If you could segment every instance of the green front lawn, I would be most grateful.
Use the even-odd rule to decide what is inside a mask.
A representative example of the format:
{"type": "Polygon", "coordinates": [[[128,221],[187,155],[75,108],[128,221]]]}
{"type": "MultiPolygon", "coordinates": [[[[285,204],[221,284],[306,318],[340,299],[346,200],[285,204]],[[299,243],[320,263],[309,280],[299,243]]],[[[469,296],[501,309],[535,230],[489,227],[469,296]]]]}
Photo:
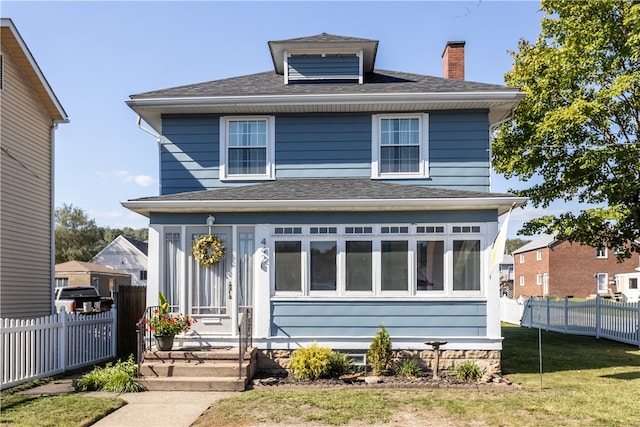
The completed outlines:
{"type": "Polygon", "coordinates": [[[366,425],[377,424],[466,426],[471,425],[503,426],[578,425],[617,426],[640,426],[640,351],[632,346],[591,338],[542,332],[543,371],[541,388],[538,351],[538,330],[503,325],[504,344],[503,359],[503,375],[520,386],[500,386],[465,389],[345,390],[287,390],[251,391],[216,403],[197,421],[196,426],[296,425],[304,424],[323,425],[366,425]]]}

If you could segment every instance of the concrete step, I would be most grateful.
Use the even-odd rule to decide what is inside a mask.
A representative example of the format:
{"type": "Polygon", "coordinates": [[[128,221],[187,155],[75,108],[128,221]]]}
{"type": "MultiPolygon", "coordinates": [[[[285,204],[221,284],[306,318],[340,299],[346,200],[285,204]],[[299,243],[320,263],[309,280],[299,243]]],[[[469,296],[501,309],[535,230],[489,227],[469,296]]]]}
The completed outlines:
{"type": "Polygon", "coordinates": [[[249,373],[249,363],[244,363],[240,369],[237,361],[214,361],[210,360],[197,362],[191,361],[167,360],[146,360],[141,364],[140,371],[141,375],[145,377],[238,377],[239,369],[242,377],[246,377],[249,373]]]}
{"type": "Polygon", "coordinates": [[[244,391],[246,386],[246,379],[234,377],[203,378],[183,377],[143,377],[136,380],[149,391],[236,391],[234,392],[244,391]]]}
{"type": "MultiPolygon", "coordinates": [[[[179,350],[163,351],[147,351],[144,356],[144,360],[172,360],[176,361],[180,360],[187,361],[222,360],[238,360],[238,353],[237,349],[233,351],[217,350],[208,350],[204,351],[198,350],[187,350],[177,349],[179,350]]],[[[244,355],[244,360],[251,360],[253,352],[247,351],[244,355]]]]}

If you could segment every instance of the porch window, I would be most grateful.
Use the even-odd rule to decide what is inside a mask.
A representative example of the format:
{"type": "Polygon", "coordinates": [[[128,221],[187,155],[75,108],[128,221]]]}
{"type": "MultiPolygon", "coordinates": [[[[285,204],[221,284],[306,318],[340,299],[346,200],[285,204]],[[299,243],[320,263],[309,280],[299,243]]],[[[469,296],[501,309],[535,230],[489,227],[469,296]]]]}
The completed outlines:
{"type": "Polygon", "coordinates": [[[311,241],[309,250],[310,256],[310,291],[336,291],[337,287],[337,268],[336,264],[337,244],[335,241],[311,241]]]}
{"type": "Polygon", "coordinates": [[[372,241],[346,241],[346,245],[345,249],[346,255],[346,291],[372,291],[372,241]]]}
{"type": "Polygon", "coordinates": [[[427,177],[428,134],[427,129],[428,115],[423,115],[401,115],[397,116],[381,115],[374,115],[372,122],[372,144],[373,162],[372,173],[374,178],[385,177],[397,177],[401,178],[412,177],[427,177]]]}
{"type": "Polygon", "coordinates": [[[221,117],[220,141],[220,163],[221,179],[273,179],[273,158],[274,154],[275,122],[273,117],[221,117]]]}
{"type": "Polygon", "coordinates": [[[444,241],[418,241],[416,249],[417,285],[416,289],[419,291],[444,290],[444,241]]]}
{"type": "Polygon", "coordinates": [[[453,291],[480,291],[480,240],[453,240],[453,291]]]}
{"type": "Polygon", "coordinates": [[[162,290],[166,297],[172,310],[178,310],[180,302],[178,285],[182,273],[180,267],[179,256],[181,249],[180,233],[169,232],[165,233],[164,252],[164,277],[162,290]]]}
{"type": "Polygon", "coordinates": [[[302,258],[301,245],[301,241],[275,241],[275,290],[287,292],[300,292],[302,289],[302,283],[301,264],[302,258]]]}
{"type": "Polygon", "coordinates": [[[381,291],[408,291],[408,241],[381,241],[381,291]]]}

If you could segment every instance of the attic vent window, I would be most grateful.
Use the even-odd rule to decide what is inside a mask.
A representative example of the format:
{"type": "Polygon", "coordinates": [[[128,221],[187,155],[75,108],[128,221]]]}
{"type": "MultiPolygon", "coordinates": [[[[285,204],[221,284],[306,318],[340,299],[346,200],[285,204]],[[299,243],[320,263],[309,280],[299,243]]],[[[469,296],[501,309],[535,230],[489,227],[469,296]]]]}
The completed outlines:
{"type": "Polygon", "coordinates": [[[274,230],[274,234],[277,235],[297,235],[302,234],[302,228],[300,227],[276,227],[274,230]]]}
{"type": "Polygon", "coordinates": [[[351,52],[341,53],[291,53],[285,55],[285,84],[296,82],[314,82],[343,81],[351,81],[363,83],[363,77],[362,56],[361,52],[357,53],[351,52]]]}
{"type": "Polygon", "coordinates": [[[417,233],[425,234],[444,233],[444,226],[419,226],[415,229],[417,233]]]}

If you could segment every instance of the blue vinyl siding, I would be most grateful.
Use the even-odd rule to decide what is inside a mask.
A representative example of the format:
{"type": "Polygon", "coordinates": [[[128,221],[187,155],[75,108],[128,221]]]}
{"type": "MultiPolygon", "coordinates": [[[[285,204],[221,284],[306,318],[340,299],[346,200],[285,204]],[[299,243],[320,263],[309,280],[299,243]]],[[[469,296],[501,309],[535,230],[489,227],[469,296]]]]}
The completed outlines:
{"type": "MultiPolygon", "coordinates": [[[[343,114],[293,115],[278,115],[275,119],[275,159],[276,179],[295,178],[369,178],[371,174],[371,114],[343,114]]],[[[439,112],[429,112],[429,179],[387,180],[391,182],[478,191],[488,191],[490,179],[489,125],[487,111],[471,111],[439,112]]],[[[160,146],[160,171],[161,195],[243,184],[239,182],[223,182],[219,180],[219,115],[164,115],[163,120],[163,135],[160,146]]]]}
{"type": "Polygon", "coordinates": [[[356,56],[345,56],[327,55],[324,57],[317,55],[312,55],[308,56],[290,56],[288,59],[288,66],[289,80],[312,79],[322,79],[341,78],[358,79],[359,75],[359,58],[356,56]]]}
{"type": "Polygon", "coordinates": [[[468,336],[481,337],[486,336],[486,303],[482,301],[392,301],[388,300],[374,301],[347,301],[331,300],[315,301],[278,300],[271,303],[272,316],[271,335],[279,337],[310,337],[314,336],[349,337],[373,337],[383,323],[391,336],[414,337],[453,337],[468,336]]]}
{"type": "Polygon", "coordinates": [[[163,195],[181,192],[202,190],[220,186],[219,175],[219,117],[214,115],[164,115],[163,120],[163,136],[160,146],[160,171],[161,193],[163,195]]]}
{"type": "Polygon", "coordinates": [[[371,116],[366,114],[349,114],[347,115],[293,115],[276,117],[276,178],[331,177],[371,177],[371,116]]]}
{"type": "Polygon", "coordinates": [[[430,180],[423,185],[445,187],[476,191],[489,191],[490,179],[490,155],[488,114],[484,111],[458,111],[448,112],[430,112],[429,130],[430,138],[429,142],[430,150],[429,154],[430,180]]]}

